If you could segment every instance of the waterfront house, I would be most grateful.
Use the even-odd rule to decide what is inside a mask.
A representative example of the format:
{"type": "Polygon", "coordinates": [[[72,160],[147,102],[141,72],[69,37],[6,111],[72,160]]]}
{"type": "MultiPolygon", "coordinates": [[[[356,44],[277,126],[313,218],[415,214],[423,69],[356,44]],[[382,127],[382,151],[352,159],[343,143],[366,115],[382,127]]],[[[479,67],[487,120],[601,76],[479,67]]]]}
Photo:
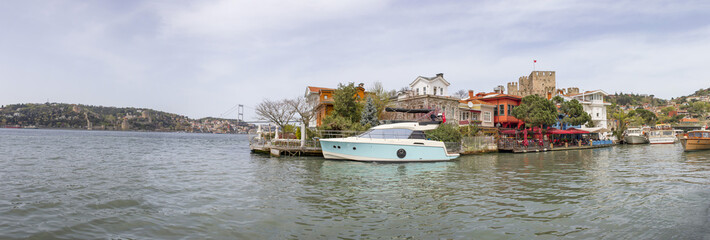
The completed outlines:
{"type": "MultiPolygon", "coordinates": [[[[607,128],[610,126],[608,124],[606,107],[612,104],[604,101],[604,97],[608,95],[607,93],[601,90],[595,90],[593,91],[588,91],[579,93],[565,94],[561,91],[558,91],[557,97],[558,96],[562,97],[565,101],[570,101],[575,99],[581,103],[583,107],[583,110],[589,114],[594,128],[607,128]]],[[[572,127],[575,128],[585,128],[586,124],[575,126],[568,126],[563,124],[557,123],[554,127],[561,129],[564,129],[572,127]]]]}
{"type": "Polygon", "coordinates": [[[512,110],[517,106],[521,104],[522,97],[515,95],[503,94],[503,89],[498,89],[494,92],[490,93],[479,93],[475,95],[474,99],[490,104],[494,106],[493,111],[493,120],[494,126],[498,127],[509,128],[517,128],[524,123],[522,121],[512,116],[512,110]]]}
{"type": "Polygon", "coordinates": [[[483,127],[494,127],[493,115],[495,107],[495,105],[491,103],[486,102],[476,99],[476,97],[473,90],[469,90],[469,94],[467,98],[459,100],[459,115],[458,117],[460,126],[477,125],[483,127]]]}
{"type": "MultiPolygon", "coordinates": [[[[309,126],[321,126],[322,122],[324,118],[332,113],[334,108],[334,93],[336,89],[331,88],[308,86],[306,89],[305,96],[310,105],[315,107],[314,111],[316,116],[309,124],[309,126]]],[[[360,83],[357,87],[357,99],[360,100],[364,99],[365,93],[364,84],[360,83]]]]}
{"type": "MultiPolygon", "coordinates": [[[[450,83],[444,79],[443,73],[440,73],[433,77],[427,77],[419,76],[409,84],[410,90],[399,94],[394,105],[399,108],[416,109],[430,109],[435,110],[440,113],[445,117],[447,122],[458,122],[460,113],[459,108],[459,99],[451,96],[447,96],[450,83]]],[[[418,120],[426,114],[417,114],[398,113],[389,115],[390,120],[418,120]]]]}
{"type": "Polygon", "coordinates": [[[426,95],[443,96],[447,96],[448,91],[448,87],[451,84],[443,78],[443,73],[439,73],[432,77],[427,77],[419,76],[409,85],[411,89],[415,95],[426,95]]]}

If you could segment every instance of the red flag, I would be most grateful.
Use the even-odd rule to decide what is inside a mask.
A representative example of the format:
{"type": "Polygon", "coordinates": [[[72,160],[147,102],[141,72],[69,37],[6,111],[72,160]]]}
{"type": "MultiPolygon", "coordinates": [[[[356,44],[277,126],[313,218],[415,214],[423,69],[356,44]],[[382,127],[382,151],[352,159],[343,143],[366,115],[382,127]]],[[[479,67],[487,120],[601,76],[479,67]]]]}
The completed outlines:
{"type": "Polygon", "coordinates": [[[443,123],[446,123],[445,112],[443,112],[442,117],[443,123]]]}
{"type": "Polygon", "coordinates": [[[534,63],[538,62],[536,61],[538,60],[534,60],[534,63]]]}

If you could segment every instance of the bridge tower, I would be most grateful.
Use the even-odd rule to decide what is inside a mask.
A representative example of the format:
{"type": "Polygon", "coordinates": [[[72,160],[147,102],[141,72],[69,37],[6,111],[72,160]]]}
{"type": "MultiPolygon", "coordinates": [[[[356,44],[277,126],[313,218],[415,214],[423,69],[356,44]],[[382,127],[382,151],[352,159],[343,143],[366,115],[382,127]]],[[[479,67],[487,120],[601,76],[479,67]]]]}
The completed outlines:
{"type": "Polygon", "coordinates": [[[244,105],[240,104],[238,106],[238,115],[237,120],[238,118],[239,122],[243,122],[244,120],[244,105]]]}

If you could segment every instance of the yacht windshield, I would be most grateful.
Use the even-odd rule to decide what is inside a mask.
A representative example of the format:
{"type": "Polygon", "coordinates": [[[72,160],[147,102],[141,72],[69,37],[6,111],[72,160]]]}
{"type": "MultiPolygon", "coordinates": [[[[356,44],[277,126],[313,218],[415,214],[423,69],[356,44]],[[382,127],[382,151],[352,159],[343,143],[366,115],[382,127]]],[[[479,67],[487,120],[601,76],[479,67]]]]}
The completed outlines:
{"type": "Polygon", "coordinates": [[[405,139],[409,138],[412,134],[413,130],[407,129],[374,129],[366,132],[358,136],[359,137],[363,138],[386,139],[405,139]]]}

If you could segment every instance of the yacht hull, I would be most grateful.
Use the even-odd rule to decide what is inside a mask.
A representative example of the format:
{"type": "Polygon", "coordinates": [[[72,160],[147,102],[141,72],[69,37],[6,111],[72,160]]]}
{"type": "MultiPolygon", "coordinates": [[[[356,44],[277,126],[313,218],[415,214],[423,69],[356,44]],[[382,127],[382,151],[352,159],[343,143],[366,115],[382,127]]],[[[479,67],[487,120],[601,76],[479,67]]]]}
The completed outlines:
{"type": "Polygon", "coordinates": [[[645,144],[649,143],[649,142],[647,138],[643,136],[625,136],[624,139],[627,144],[645,144]]]}
{"type": "Polygon", "coordinates": [[[676,137],[659,137],[653,138],[653,137],[649,139],[649,143],[652,144],[673,144],[677,142],[677,141],[676,137]]]}
{"type": "Polygon", "coordinates": [[[680,140],[683,146],[685,151],[691,151],[706,150],[710,150],[710,139],[689,139],[685,138],[680,140]]]}
{"type": "Polygon", "coordinates": [[[339,159],[359,161],[380,162],[416,162],[439,161],[448,161],[459,157],[459,154],[451,154],[447,153],[444,143],[440,142],[424,140],[381,140],[350,138],[336,138],[332,139],[321,139],[320,142],[323,155],[325,159],[339,159]]]}

